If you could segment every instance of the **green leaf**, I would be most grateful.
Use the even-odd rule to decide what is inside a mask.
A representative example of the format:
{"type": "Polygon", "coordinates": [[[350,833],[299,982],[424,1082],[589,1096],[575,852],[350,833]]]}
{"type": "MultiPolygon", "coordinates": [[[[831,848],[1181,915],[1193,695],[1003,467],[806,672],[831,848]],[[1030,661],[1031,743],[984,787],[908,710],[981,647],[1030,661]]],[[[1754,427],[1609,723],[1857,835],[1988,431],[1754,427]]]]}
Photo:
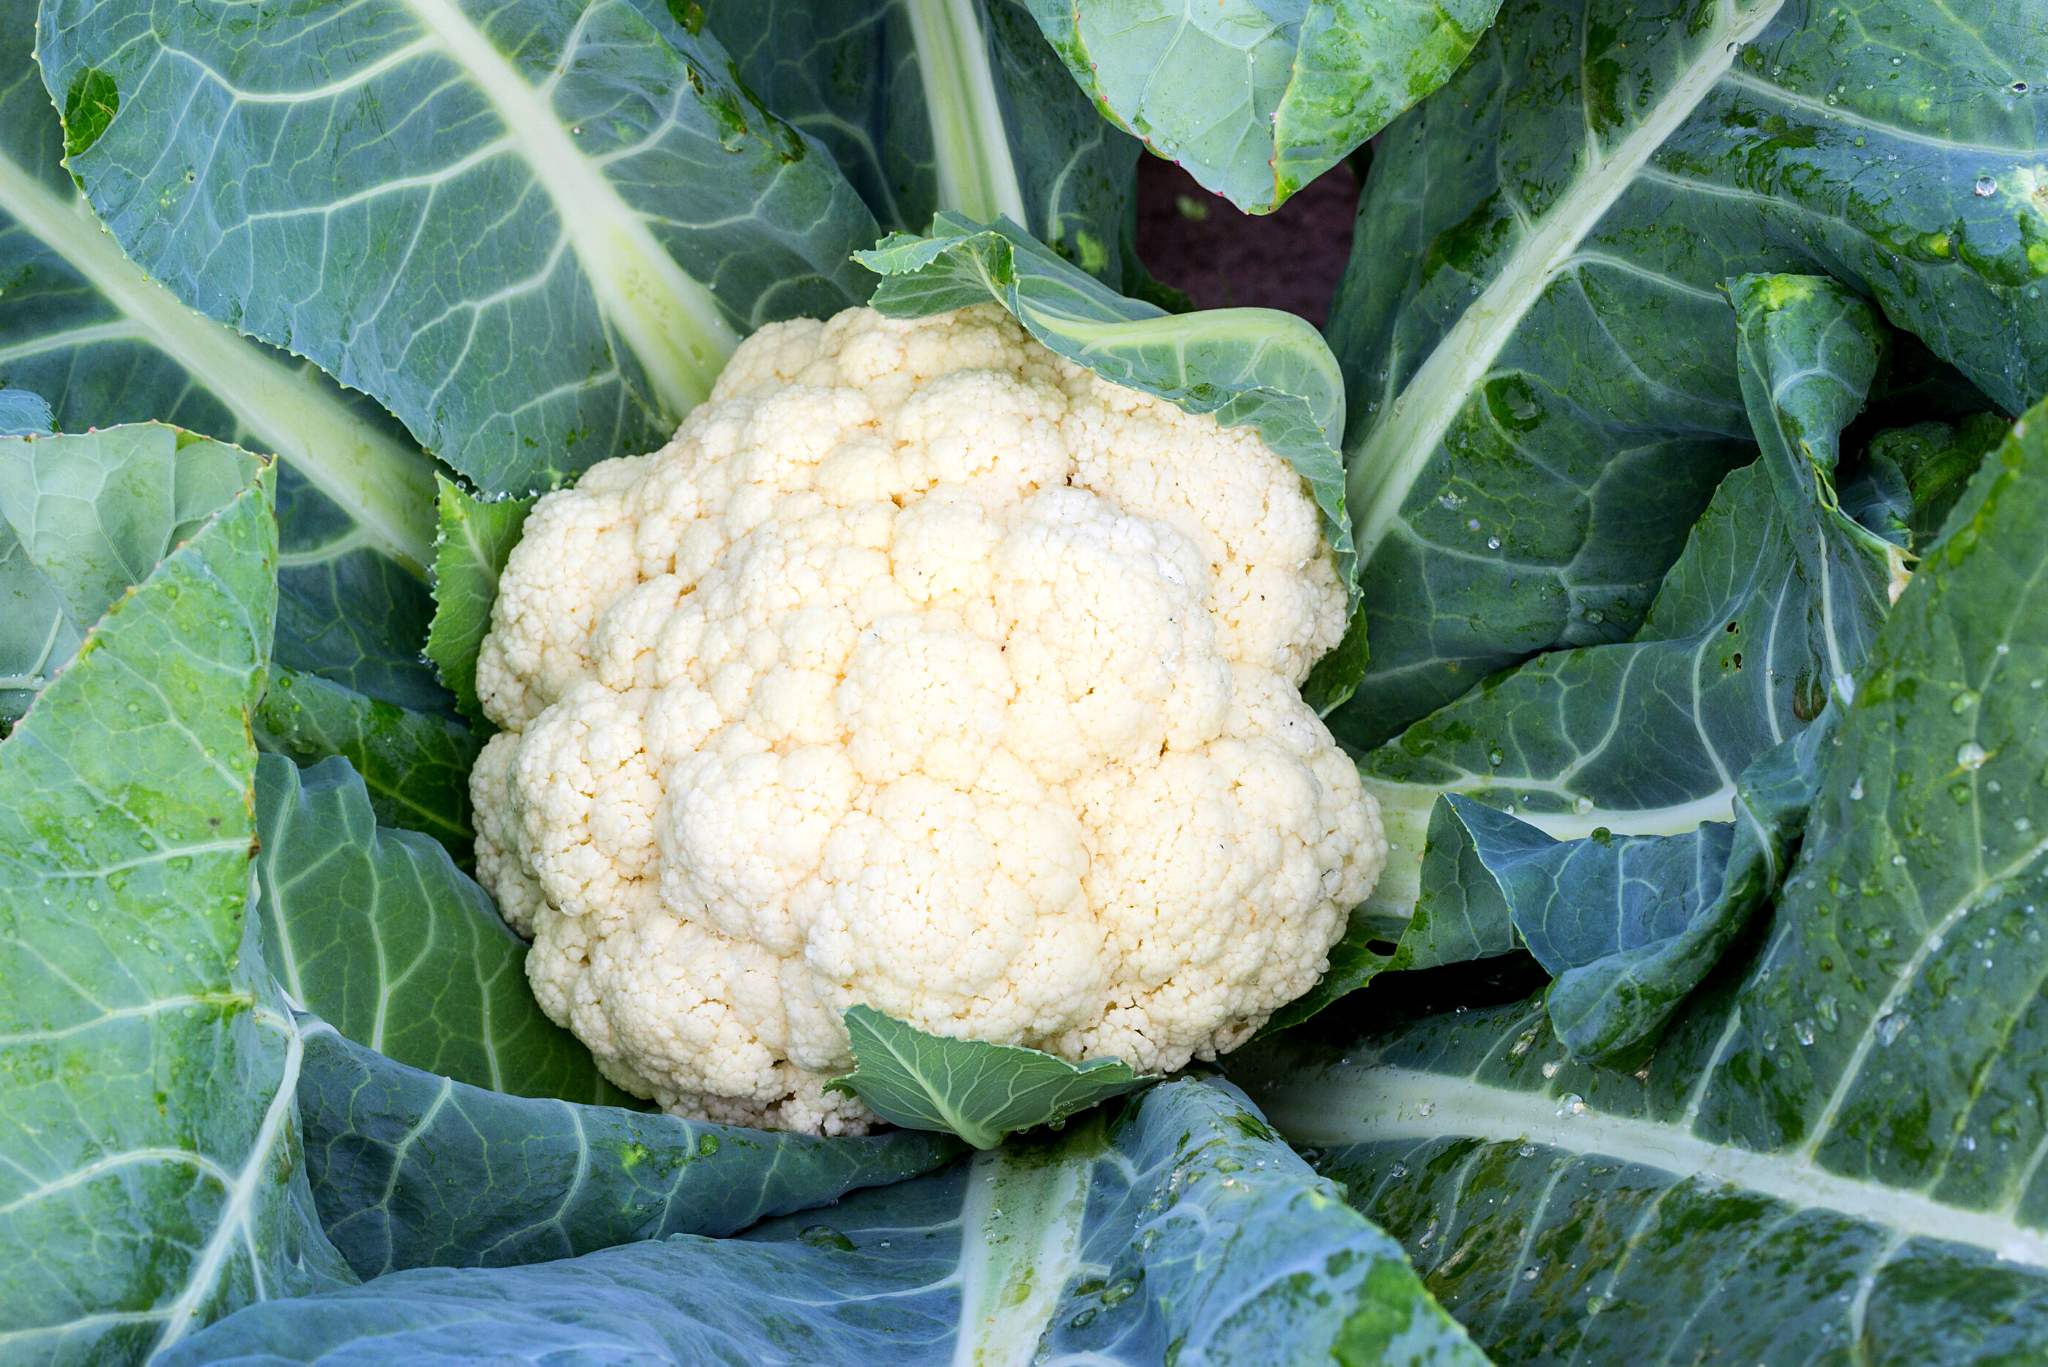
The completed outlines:
{"type": "Polygon", "coordinates": [[[361,775],[378,821],[433,835],[460,866],[467,867],[473,857],[468,775],[481,743],[464,724],[436,710],[411,710],[352,690],[315,675],[273,668],[268,688],[254,720],[256,738],[262,749],[310,765],[329,757],[341,757],[361,775]]]}
{"type": "Polygon", "coordinates": [[[1288,1036],[1241,1060],[1238,1074],[1294,1142],[1316,1146],[1363,1211],[1404,1239],[1431,1287],[1503,1361],[1542,1358],[1564,1342],[1587,1361],[1627,1361],[1683,1343],[1687,1360],[1708,1366],[1837,1359],[1856,1350],[1938,1364],[2039,1360],[2048,1348],[2048,1119],[2034,1099],[2048,1082],[2041,989],[2048,947],[2035,925],[2048,892],[2048,737],[2038,684],[2048,675],[2048,409],[2035,409],[1987,459],[1882,629],[1824,766],[1799,856],[1753,957],[1681,1009],[1649,1064],[1635,1074],[1569,1063],[1537,1003],[1432,1014],[1315,1044],[1288,1036]]]}
{"type": "Polygon", "coordinates": [[[417,1070],[342,1037],[326,1022],[308,1021],[299,1099],[305,1127],[307,1167],[325,1226],[352,1268],[365,1279],[410,1266],[512,1266],[575,1256],[613,1245],[680,1234],[727,1236],[770,1217],[829,1204],[858,1188],[896,1183],[936,1168],[958,1152],[950,1141],[911,1132],[831,1139],[704,1124],[660,1114],[507,1095],[417,1070]]]}
{"type": "Polygon", "coordinates": [[[209,521],[234,490],[248,483],[260,462],[235,447],[190,437],[166,427],[146,423],[89,434],[0,441],[0,597],[10,608],[0,626],[0,718],[11,722],[27,710],[38,692],[70,662],[93,625],[158,563],[209,521]]]}
{"type": "Polygon", "coordinates": [[[424,649],[444,684],[452,691],[463,714],[479,726],[487,725],[475,689],[476,662],[496,598],[498,581],[534,501],[517,499],[479,500],[453,482],[443,478],[439,481],[438,522],[434,567],[434,613],[424,649]]]}
{"type": "Polygon", "coordinates": [[[1081,1111],[1155,1081],[1115,1059],[1091,1059],[1078,1064],[1031,1048],[932,1035],[864,1005],[845,1011],[855,1070],[829,1084],[832,1089],[855,1094],[882,1119],[905,1128],[954,1134],[979,1150],[993,1148],[1012,1132],[1059,1124],[1081,1111]]]}
{"type": "MultiPolygon", "coordinates": [[[[310,486],[285,474],[280,479],[296,496],[279,576],[276,651],[288,665],[274,665],[254,722],[259,744],[309,760],[342,753],[366,766],[381,814],[441,837],[469,857],[467,772],[477,747],[466,727],[442,710],[443,693],[412,654],[391,637],[410,634],[424,589],[387,558],[350,541],[350,528],[310,486]]],[[[13,445],[0,468],[0,591],[14,609],[9,629],[0,632],[0,720],[12,720],[71,656],[87,629],[144,570],[166,554],[253,466],[253,458],[235,447],[141,425],[13,445]]]]}
{"type": "Polygon", "coordinates": [[[1142,270],[1125,245],[1122,223],[1133,206],[1138,144],[1109,126],[1069,77],[1019,0],[713,0],[704,7],[711,28],[733,54],[744,80],[781,118],[825,144],[885,230],[922,231],[941,208],[984,222],[1006,216],[1086,272],[1128,289],[1142,270]]]}
{"type": "Polygon", "coordinates": [[[258,744],[306,764],[340,754],[365,776],[380,820],[434,834],[460,862],[471,859],[467,773],[482,740],[456,715],[453,698],[420,655],[434,605],[423,580],[362,543],[353,524],[334,506],[285,468],[278,491],[282,552],[277,665],[257,718],[258,744]]]}
{"type": "Polygon", "coordinates": [[[2013,7],[1975,7],[1962,18],[1940,0],[1731,0],[1705,8],[1685,0],[1511,0],[1456,77],[1377,139],[1350,265],[1328,329],[1352,399],[1347,468],[1371,626],[1372,665],[1357,699],[1331,722],[1340,739],[1363,749],[1538,651],[1625,639],[1643,623],[1654,591],[1723,475],[1752,456],[1723,281],[1750,272],[1834,275],[1959,370],[1998,406],[2017,413],[2048,388],[2048,316],[2037,296],[2048,269],[2048,231],[2036,192],[2048,139],[2048,103],[2025,91],[2048,69],[2048,31],[2013,7]]]}
{"type": "MultiPolygon", "coordinates": [[[[989,228],[942,211],[927,237],[896,233],[855,258],[882,277],[873,306],[895,316],[918,316],[994,300],[1010,311],[1036,339],[1063,357],[1114,382],[1161,397],[1192,413],[1214,413],[1223,426],[1249,425],[1304,478],[1324,515],[1326,531],[1346,583],[1353,584],[1356,565],[1344,502],[1342,464],[1333,445],[1343,426],[1344,396],[1334,360],[1314,328],[1298,317],[1270,309],[1224,309],[1177,315],[1120,295],[1065,262],[1005,221],[989,228]]],[[[1335,653],[1339,664],[1314,676],[1318,691],[1304,695],[1321,711],[1338,705],[1355,682],[1348,669],[1365,663],[1362,647],[1348,639],[1335,653]]]]}
{"type": "Polygon", "coordinates": [[[1180,163],[1201,184],[1252,213],[1270,212],[1452,76],[1496,14],[1500,0],[1277,0],[1111,0],[1083,5],[1067,0],[1027,0],[1045,34],[1089,99],[1156,154],[1180,163]]]}
{"type": "Polygon", "coordinates": [[[258,899],[266,958],[294,1003],[396,1061],[496,1091],[624,1105],[633,1103],[602,1079],[586,1048],[542,1014],[525,979],[526,946],[502,921],[488,895],[456,867],[443,847],[421,834],[378,827],[365,786],[345,760],[333,757],[303,772],[287,759],[266,754],[257,769],[258,899]]]}
{"type": "MultiPolygon", "coordinates": [[[[1619,835],[1678,835],[1735,817],[1737,778],[1763,754],[1799,732],[1847,684],[1884,612],[1898,550],[1842,512],[1833,493],[1839,434],[1856,415],[1877,367],[1884,333],[1869,307],[1840,287],[1811,277],[1771,276],[1732,282],[1738,313],[1738,376],[1759,458],[1725,478],[1662,584],[1643,628],[1630,641],[1551,652],[1491,680],[1361,758],[1361,773],[1379,801],[1394,853],[1368,905],[1381,919],[1396,920],[1435,886],[1424,881],[1427,833],[1439,795],[1456,792],[1507,811],[1557,839],[1576,840],[1600,830],[1619,835]]],[[[1467,877],[1474,871],[1463,859],[1444,859],[1435,876],[1467,877]]]]}
{"type": "Polygon", "coordinates": [[[96,142],[67,162],[120,247],[177,295],[254,336],[301,351],[344,383],[376,396],[429,448],[488,492],[523,492],[567,478],[599,459],[658,446],[709,387],[740,332],[773,318],[828,313],[860,299],[868,286],[846,257],[874,237],[873,219],[824,155],[756,103],[728,74],[728,59],[708,35],[688,33],[657,0],[522,0],[494,7],[457,0],[373,0],[338,10],[200,3],[161,10],[143,0],[53,0],[44,10],[38,49],[49,89],[62,91],[86,69],[100,70],[119,93],[120,111],[96,142]]]}
{"type": "MultiPolygon", "coordinates": [[[[305,1292],[347,1277],[315,1219],[299,1159],[292,1095],[301,1061],[300,1037],[245,942],[254,752],[247,729],[271,640],[276,546],[271,470],[251,457],[189,446],[190,466],[237,476],[181,503],[183,541],[157,561],[131,564],[136,585],[118,599],[0,747],[0,1025],[0,1244],[0,1353],[14,1359],[88,1363],[145,1358],[214,1318],[262,1296],[305,1292]]],[[[180,434],[158,426],[61,441],[148,442],[175,449],[180,434]]],[[[32,447],[18,440],[0,444],[10,465],[32,447]]]]}
{"type": "Polygon", "coordinates": [[[55,421],[48,404],[38,395],[19,389],[0,388],[0,437],[46,434],[55,431],[55,421]]]}
{"type": "Polygon", "coordinates": [[[830,1210],[777,1219],[732,1240],[680,1234],[555,1262],[512,1268],[427,1268],[385,1276],[359,1290],[261,1306],[222,1324],[167,1361],[167,1367],[256,1355],[412,1360],[439,1353],[672,1362],[963,1362],[1084,1361],[1105,1364],[1341,1361],[1479,1367],[1485,1362],[1460,1329],[1420,1288],[1397,1248],[1312,1174],[1230,1087],[1185,1080],[1151,1090],[1112,1119],[1095,1117],[1041,1143],[1018,1143],[917,1180],[854,1194],[830,1210]]]}
{"type": "Polygon", "coordinates": [[[1908,547],[1918,551],[1933,541],[1985,454],[2001,442],[2010,424],[1995,414],[1974,414],[1957,423],[1929,422],[1881,432],[1872,440],[1866,458],[1872,469],[1887,474],[1896,491],[1892,513],[1908,547]]]}

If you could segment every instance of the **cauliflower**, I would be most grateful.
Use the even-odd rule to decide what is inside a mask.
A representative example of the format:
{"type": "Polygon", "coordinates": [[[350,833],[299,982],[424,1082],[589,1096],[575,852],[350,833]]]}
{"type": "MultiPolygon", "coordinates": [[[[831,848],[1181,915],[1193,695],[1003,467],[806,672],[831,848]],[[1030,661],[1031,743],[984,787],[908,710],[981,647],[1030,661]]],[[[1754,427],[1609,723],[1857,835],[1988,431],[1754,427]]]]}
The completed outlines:
{"type": "Polygon", "coordinates": [[[873,1117],[823,1084],[851,1064],[843,1010],[864,1003],[935,1034],[1033,1046],[1072,1059],[1113,1056],[1147,1072],[1226,1052],[1314,982],[1387,853],[1376,807],[1297,686],[1345,627],[1345,596],[1303,481],[1254,434],[1105,381],[1043,348],[997,307],[904,321],[864,309],[766,327],[740,346],[710,398],[657,453],[606,462],[537,504],[504,573],[476,678],[486,711],[500,726],[472,772],[479,872],[511,925],[534,941],[527,970],[541,1006],[589,1045],[609,1078],[679,1115],[819,1133],[860,1133],[873,1117]]]}

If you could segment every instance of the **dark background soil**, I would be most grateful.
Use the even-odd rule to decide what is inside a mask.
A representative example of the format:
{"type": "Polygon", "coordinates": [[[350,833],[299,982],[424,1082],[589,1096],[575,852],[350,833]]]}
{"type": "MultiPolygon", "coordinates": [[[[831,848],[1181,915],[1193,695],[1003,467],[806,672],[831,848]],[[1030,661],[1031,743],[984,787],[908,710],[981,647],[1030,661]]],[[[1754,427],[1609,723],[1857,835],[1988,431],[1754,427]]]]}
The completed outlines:
{"type": "Polygon", "coordinates": [[[1147,154],[1139,159],[1137,236],[1138,255],[1156,278],[1187,293],[1200,308],[1259,306],[1289,310],[1321,326],[1349,251],[1357,185],[1351,166],[1344,162],[1301,190],[1270,216],[1241,214],[1230,202],[1203,189],[1177,165],[1147,154]]]}

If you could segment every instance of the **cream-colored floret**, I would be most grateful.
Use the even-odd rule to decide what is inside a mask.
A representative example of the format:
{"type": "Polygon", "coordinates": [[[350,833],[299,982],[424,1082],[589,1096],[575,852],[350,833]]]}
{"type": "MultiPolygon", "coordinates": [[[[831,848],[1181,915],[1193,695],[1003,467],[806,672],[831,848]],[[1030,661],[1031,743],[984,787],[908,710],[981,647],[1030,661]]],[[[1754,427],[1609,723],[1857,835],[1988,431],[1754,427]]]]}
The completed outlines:
{"type": "Polygon", "coordinates": [[[507,566],[478,666],[478,691],[499,732],[473,769],[478,870],[512,926],[535,941],[527,966],[540,1005],[589,1044],[609,1078],[681,1115],[822,1133],[861,1132],[873,1117],[823,1083],[851,1064],[841,1013],[863,1003],[928,1030],[1167,1070],[1232,1049],[1313,982],[1386,857],[1377,809],[1297,686],[1344,630],[1345,598],[1304,482],[1249,429],[1230,429],[1061,361],[996,307],[895,321],[866,309],[765,327],[740,347],[707,401],[659,452],[593,467],[576,488],[540,500],[507,566]]]}

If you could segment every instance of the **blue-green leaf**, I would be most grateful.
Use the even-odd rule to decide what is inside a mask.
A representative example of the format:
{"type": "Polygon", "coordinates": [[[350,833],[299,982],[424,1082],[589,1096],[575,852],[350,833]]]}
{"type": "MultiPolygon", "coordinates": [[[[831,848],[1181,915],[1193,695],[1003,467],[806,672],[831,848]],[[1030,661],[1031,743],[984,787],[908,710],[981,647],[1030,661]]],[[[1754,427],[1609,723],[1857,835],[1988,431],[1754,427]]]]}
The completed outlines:
{"type": "Polygon", "coordinates": [[[506,1266],[565,1258],[624,1243],[679,1234],[726,1236],[773,1216],[831,1203],[857,1188],[895,1183],[931,1170],[955,1155],[958,1146],[935,1136],[903,1132],[834,1140],[705,1124],[654,1113],[508,1095],[404,1066],[314,1021],[305,1024],[306,1060],[299,1087],[308,1169],[325,1226],[352,1268],[365,1278],[413,1266],[506,1266]]]}
{"type": "Polygon", "coordinates": [[[2021,5],[1976,5],[1962,16],[1940,0],[1724,0],[1511,0],[1457,76],[1377,139],[1350,263],[1328,330],[1350,386],[1349,490],[1371,619],[1372,666],[1358,697],[1331,725],[1347,744],[1373,745],[1533,652],[1626,639],[1643,623],[1657,585],[1724,474],[1753,458],[1723,281],[1757,271],[1834,275],[2013,414],[2048,390],[2048,227],[2037,191],[2048,146],[2048,104],[2033,89],[2048,68],[2048,31],[2021,5]]]}
{"type": "Polygon", "coordinates": [[[706,391],[741,332],[771,318],[831,312],[861,298],[868,285],[846,256],[873,239],[873,220],[828,158],[752,100],[709,35],[688,33],[657,0],[528,0],[502,6],[451,0],[372,0],[335,10],[203,2],[164,9],[143,0],[53,0],[45,6],[38,53],[53,93],[97,71],[118,94],[119,110],[91,145],[66,159],[116,241],[174,293],[248,333],[307,355],[346,384],[374,395],[426,446],[487,491],[522,493],[566,478],[601,458],[655,447],[706,391]]]}
{"type": "Polygon", "coordinates": [[[908,1363],[1087,1361],[1101,1364],[1343,1362],[1479,1367],[1484,1361],[1459,1328],[1420,1289],[1397,1248],[1312,1175],[1232,1088],[1185,1080],[1151,1090],[1113,1119],[1097,1115],[1044,1142],[1014,1144],[922,1179],[853,1195],[833,1209],[775,1220],[734,1240],[681,1234],[560,1261],[514,1268],[428,1268],[385,1276],[357,1290],[257,1307],[223,1323],[167,1361],[181,1365],[263,1353],[305,1361],[433,1361],[488,1354],[614,1361],[908,1363]]]}
{"type": "MultiPolygon", "coordinates": [[[[196,478],[168,493],[183,536],[156,561],[101,562],[97,552],[124,539],[81,544],[87,563],[60,584],[77,594],[103,594],[121,572],[134,578],[0,746],[0,1053],[0,1357],[80,1364],[145,1358],[213,1318],[266,1295],[296,1294],[347,1278],[314,1217],[300,1159],[292,1106],[302,1044],[245,937],[255,755],[248,728],[271,641],[276,547],[271,466],[202,444],[185,447],[196,478]]],[[[48,447],[138,443],[175,451],[181,434],[163,426],[0,445],[0,470],[48,447]]],[[[128,502],[108,495],[110,520],[128,502]]]]}
{"type": "MultiPolygon", "coordinates": [[[[373,406],[345,393],[314,370],[194,313],[153,282],[100,227],[62,164],[65,135],[31,54],[37,27],[36,0],[0,0],[0,384],[25,388],[47,400],[60,430],[74,431],[158,419],[278,455],[354,527],[357,542],[422,572],[431,550],[432,463],[373,406]]],[[[109,101],[103,82],[82,82],[78,108],[105,112],[109,101]],[[84,100],[84,85],[98,85],[101,98],[84,100]]]]}
{"type": "Polygon", "coordinates": [[[1270,212],[1450,77],[1494,18],[1501,0],[1102,0],[1027,0],[1048,39],[1088,97],[1156,154],[1178,162],[1200,183],[1250,213],[1270,212]]]}
{"type": "Polygon", "coordinates": [[[55,431],[55,420],[48,403],[38,395],[20,389],[0,388],[0,437],[46,434],[55,431]]]}
{"type": "Polygon", "coordinates": [[[882,1119],[905,1128],[954,1134],[980,1150],[996,1147],[1009,1133],[1065,1122],[1068,1117],[1154,1081],[1115,1059],[1096,1059],[1077,1064],[1039,1050],[984,1041],[937,1037],[864,1005],[844,1012],[856,1067],[830,1086],[855,1094],[882,1119]]]}
{"type": "Polygon", "coordinates": [[[331,758],[303,772],[287,758],[266,754],[257,772],[258,900],[266,959],[295,1004],[399,1062],[496,1091],[624,1105],[633,1104],[601,1078],[587,1049],[542,1014],[525,979],[526,945],[503,923],[488,895],[456,867],[444,847],[416,832],[379,827],[362,780],[341,757],[331,758]]]}
{"type": "Polygon", "coordinates": [[[1820,755],[1836,730],[1832,708],[1804,730],[1764,753],[1737,778],[1732,821],[1704,823],[1690,833],[1662,836],[1598,836],[1557,842],[1536,827],[1457,794],[1444,799],[1501,899],[1515,937],[1555,979],[1546,1004],[1552,1026],[1572,1057],[1611,1061],[1636,1056],[1653,1041],[1682,1001],[1703,981],[1783,879],[1818,785],[1820,755]]]}
{"type": "Polygon", "coordinates": [[[1022,0],[713,0],[704,6],[709,25],[732,53],[746,82],[779,116],[824,143],[885,229],[922,232],[941,208],[984,222],[1007,216],[1072,263],[1114,285],[1131,286],[1123,226],[1132,205],[1138,144],[1104,122],[1045,43],[1022,0]]]}

